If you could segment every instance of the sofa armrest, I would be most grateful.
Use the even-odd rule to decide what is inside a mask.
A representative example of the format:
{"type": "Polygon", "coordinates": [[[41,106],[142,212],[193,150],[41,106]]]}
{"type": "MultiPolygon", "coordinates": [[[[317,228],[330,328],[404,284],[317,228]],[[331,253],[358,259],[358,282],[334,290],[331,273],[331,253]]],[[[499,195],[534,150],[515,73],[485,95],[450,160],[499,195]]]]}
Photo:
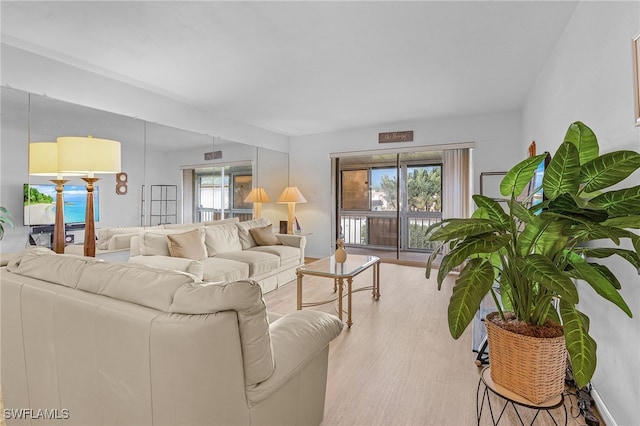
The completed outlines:
{"type": "Polygon", "coordinates": [[[131,256],[128,262],[142,264],[155,267],[189,273],[192,275],[199,281],[203,281],[203,266],[201,262],[190,259],[156,255],[158,256],[145,256],[140,255],[136,256],[131,256]]]}
{"type": "Polygon", "coordinates": [[[308,311],[297,311],[278,319],[270,324],[270,329],[275,365],[275,369],[272,375],[266,380],[256,385],[247,387],[247,397],[250,407],[267,398],[274,393],[292,377],[299,372],[315,358],[333,339],[339,335],[343,327],[343,323],[335,316],[323,312],[307,310],[308,311]]]}
{"type": "Polygon", "coordinates": [[[129,249],[131,245],[131,238],[138,234],[117,234],[112,236],[108,243],[107,250],[116,250],[129,249]]]}
{"type": "Polygon", "coordinates": [[[279,241],[284,245],[300,248],[303,250],[306,244],[306,237],[302,235],[284,234],[275,234],[279,241]]]}
{"type": "Polygon", "coordinates": [[[130,256],[132,257],[141,255],[139,245],[139,238],[136,234],[136,236],[132,236],[130,240],[130,256]]]}

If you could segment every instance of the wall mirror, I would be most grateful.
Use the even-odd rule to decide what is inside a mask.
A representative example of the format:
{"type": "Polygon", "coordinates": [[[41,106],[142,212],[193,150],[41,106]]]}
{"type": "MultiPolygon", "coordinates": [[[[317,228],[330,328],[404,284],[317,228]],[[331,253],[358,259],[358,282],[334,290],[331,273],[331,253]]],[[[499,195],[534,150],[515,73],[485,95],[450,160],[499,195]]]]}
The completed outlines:
{"type": "MultiPolygon", "coordinates": [[[[252,204],[244,201],[251,188],[258,185],[266,188],[272,202],[264,205],[263,216],[268,217],[275,223],[286,215],[286,208],[274,203],[288,182],[288,153],[221,139],[216,137],[62,101],[2,86],[2,160],[0,204],[12,211],[16,228],[6,233],[2,244],[9,250],[19,250],[27,244],[32,228],[23,213],[24,187],[50,184],[46,177],[28,176],[28,142],[53,141],[60,136],[91,136],[120,141],[122,153],[122,171],[126,173],[126,182],[118,181],[116,175],[102,175],[98,185],[96,228],[118,226],[149,226],[161,223],[186,223],[218,219],[224,217],[238,217],[243,221],[252,217],[252,204]],[[126,191],[117,191],[118,184],[127,186],[126,191]]],[[[48,245],[48,235],[39,235],[36,228],[37,244],[48,245]]],[[[71,178],[67,185],[80,186],[85,184],[78,178],[71,178]]],[[[80,230],[76,235],[76,242],[81,241],[83,236],[80,230]]]]}

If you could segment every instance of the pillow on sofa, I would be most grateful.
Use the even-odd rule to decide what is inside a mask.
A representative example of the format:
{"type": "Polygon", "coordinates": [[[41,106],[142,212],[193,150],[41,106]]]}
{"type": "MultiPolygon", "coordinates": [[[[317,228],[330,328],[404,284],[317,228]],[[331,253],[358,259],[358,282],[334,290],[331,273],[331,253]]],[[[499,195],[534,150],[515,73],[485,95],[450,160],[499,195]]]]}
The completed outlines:
{"type": "Polygon", "coordinates": [[[177,234],[167,234],[169,252],[171,256],[196,260],[201,260],[207,258],[207,252],[204,244],[202,240],[201,232],[199,229],[177,234]]]}
{"type": "Polygon", "coordinates": [[[240,242],[238,230],[235,223],[227,223],[225,224],[206,226],[205,229],[205,242],[207,251],[209,256],[214,256],[217,254],[233,251],[242,251],[242,246],[240,242]]]}
{"type": "MultiPolygon", "coordinates": [[[[155,255],[162,256],[171,256],[169,251],[167,235],[174,234],[179,234],[185,232],[178,230],[165,230],[159,229],[154,231],[143,230],[139,232],[138,237],[139,254],[146,256],[151,256],[155,255]]],[[[204,228],[202,227],[197,229],[200,233],[202,239],[204,239],[204,228]]]]}
{"type": "Polygon", "coordinates": [[[258,246],[265,246],[276,245],[281,244],[279,240],[273,233],[271,224],[267,225],[268,226],[257,228],[253,228],[249,229],[249,232],[258,246]]]}
{"type": "Polygon", "coordinates": [[[255,241],[249,232],[250,229],[255,228],[263,227],[269,225],[270,221],[266,218],[261,218],[240,222],[236,224],[238,231],[239,237],[243,250],[245,250],[254,247],[257,245],[255,241]]]}

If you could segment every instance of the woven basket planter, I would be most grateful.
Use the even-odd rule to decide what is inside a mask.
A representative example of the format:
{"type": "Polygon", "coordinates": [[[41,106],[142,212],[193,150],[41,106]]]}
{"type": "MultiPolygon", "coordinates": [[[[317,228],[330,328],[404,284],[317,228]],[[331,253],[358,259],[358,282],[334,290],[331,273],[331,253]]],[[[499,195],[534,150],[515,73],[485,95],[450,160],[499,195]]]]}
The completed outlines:
{"type": "Polygon", "coordinates": [[[567,354],[564,336],[552,338],[539,338],[522,335],[504,329],[492,322],[490,318],[499,315],[496,311],[487,315],[485,322],[489,347],[489,362],[491,369],[491,377],[494,382],[536,404],[539,404],[562,393],[564,388],[567,354]]]}

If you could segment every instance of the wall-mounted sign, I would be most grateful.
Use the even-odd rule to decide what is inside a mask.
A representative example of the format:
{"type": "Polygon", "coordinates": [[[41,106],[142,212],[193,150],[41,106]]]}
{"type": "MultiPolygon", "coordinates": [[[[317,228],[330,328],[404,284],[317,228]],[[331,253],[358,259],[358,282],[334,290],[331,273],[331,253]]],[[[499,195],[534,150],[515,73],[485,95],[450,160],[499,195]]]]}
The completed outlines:
{"type": "Polygon", "coordinates": [[[402,142],[413,142],[413,131],[401,131],[399,132],[391,132],[379,133],[379,143],[402,142]]]}
{"type": "Polygon", "coordinates": [[[222,157],[222,151],[215,151],[211,152],[206,152],[204,153],[204,157],[205,161],[208,161],[216,159],[221,159],[222,157]]]}

